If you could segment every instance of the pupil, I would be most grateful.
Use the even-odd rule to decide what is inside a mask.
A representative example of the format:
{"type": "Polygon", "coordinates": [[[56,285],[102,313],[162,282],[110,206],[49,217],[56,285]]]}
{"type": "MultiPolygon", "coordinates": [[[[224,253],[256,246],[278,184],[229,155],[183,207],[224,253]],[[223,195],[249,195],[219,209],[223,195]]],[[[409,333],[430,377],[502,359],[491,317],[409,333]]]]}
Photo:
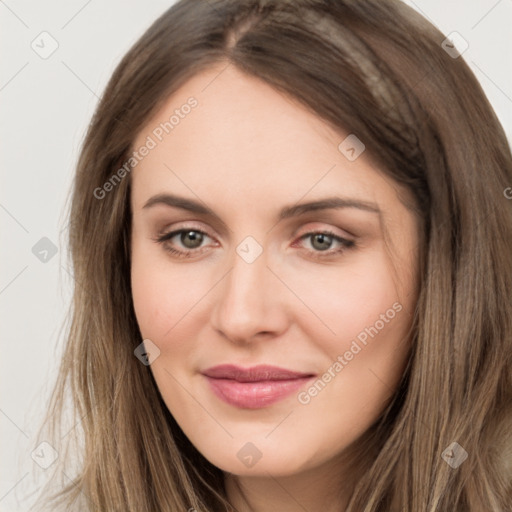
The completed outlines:
{"type": "Polygon", "coordinates": [[[194,248],[200,245],[202,240],[202,235],[199,233],[195,231],[189,231],[187,232],[183,232],[181,236],[181,240],[183,244],[187,247],[192,248],[194,248]],[[188,243],[191,241],[191,244],[188,243]],[[187,239],[188,236],[188,241],[187,239]]]}
{"type": "MultiPolygon", "coordinates": [[[[318,240],[320,243],[320,247],[317,247],[318,249],[323,250],[327,249],[330,244],[330,238],[332,238],[328,235],[322,234],[318,234],[314,236],[314,241],[318,240]],[[321,244],[324,243],[324,245],[321,244]]],[[[313,245],[315,245],[314,243],[313,241],[313,245]]]]}

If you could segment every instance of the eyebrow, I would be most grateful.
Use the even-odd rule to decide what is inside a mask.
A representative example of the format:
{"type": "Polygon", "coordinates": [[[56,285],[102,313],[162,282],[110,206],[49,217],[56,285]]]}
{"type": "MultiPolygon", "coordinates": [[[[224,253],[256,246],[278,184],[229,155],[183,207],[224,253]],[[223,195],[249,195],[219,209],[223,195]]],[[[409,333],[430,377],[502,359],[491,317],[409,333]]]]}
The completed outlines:
{"type": "MultiPolygon", "coordinates": [[[[282,208],[278,215],[278,221],[301,215],[313,211],[330,209],[353,208],[381,215],[381,211],[377,205],[373,203],[352,198],[334,197],[326,198],[309,202],[296,204],[282,208]]],[[[191,212],[210,216],[222,224],[224,223],[217,214],[203,203],[187,198],[170,194],[158,194],[149,198],[143,207],[144,209],[152,207],[156,205],[164,205],[183,209],[191,212]]]]}

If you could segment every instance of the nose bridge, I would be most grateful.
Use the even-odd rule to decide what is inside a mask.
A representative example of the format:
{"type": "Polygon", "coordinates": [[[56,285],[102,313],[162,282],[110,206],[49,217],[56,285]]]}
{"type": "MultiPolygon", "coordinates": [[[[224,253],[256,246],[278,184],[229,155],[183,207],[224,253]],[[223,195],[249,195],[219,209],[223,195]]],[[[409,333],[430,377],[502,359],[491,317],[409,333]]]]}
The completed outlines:
{"type": "Polygon", "coordinates": [[[268,260],[266,251],[261,246],[260,255],[257,254],[257,248],[246,243],[242,242],[236,249],[236,254],[233,255],[231,268],[223,294],[226,305],[230,307],[231,311],[239,313],[238,309],[242,309],[248,312],[252,312],[253,317],[256,315],[258,310],[263,308],[265,304],[266,287],[264,282],[268,281],[267,275],[269,271],[267,267],[268,260]]]}
{"type": "Polygon", "coordinates": [[[259,332],[266,332],[277,331],[282,327],[281,322],[283,318],[278,302],[279,298],[275,293],[275,288],[270,281],[275,278],[267,267],[268,263],[268,252],[254,239],[247,237],[236,248],[230,262],[231,269],[223,281],[220,294],[213,318],[217,328],[223,332],[229,339],[247,340],[259,332]]]}

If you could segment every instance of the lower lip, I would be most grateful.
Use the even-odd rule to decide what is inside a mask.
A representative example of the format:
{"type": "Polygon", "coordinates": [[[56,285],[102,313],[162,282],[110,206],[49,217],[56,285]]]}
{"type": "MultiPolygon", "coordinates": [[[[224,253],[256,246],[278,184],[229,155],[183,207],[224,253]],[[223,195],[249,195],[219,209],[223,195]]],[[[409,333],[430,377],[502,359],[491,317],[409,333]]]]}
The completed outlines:
{"type": "Polygon", "coordinates": [[[255,409],[262,408],[270,405],[283,399],[299,389],[313,377],[296,378],[287,380],[281,380],[250,382],[240,382],[229,379],[225,379],[211,378],[206,376],[210,386],[215,395],[227,403],[240,408],[255,409]]]}

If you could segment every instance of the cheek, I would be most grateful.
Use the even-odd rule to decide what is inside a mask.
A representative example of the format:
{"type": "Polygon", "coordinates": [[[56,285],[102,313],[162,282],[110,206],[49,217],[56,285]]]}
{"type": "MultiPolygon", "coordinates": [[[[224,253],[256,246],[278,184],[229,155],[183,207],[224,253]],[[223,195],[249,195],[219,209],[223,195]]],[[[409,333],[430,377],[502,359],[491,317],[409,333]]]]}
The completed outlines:
{"type": "Polygon", "coordinates": [[[299,320],[302,330],[308,332],[311,339],[322,345],[325,352],[334,360],[339,353],[348,350],[351,341],[359,336],[364,339],[366,331],[377,323],[378,330],[389,332],[392,324],[398,325],[401,315],[396,312],[397,306],[393,310],[393,304],[402,300],[385,256],[375,252],[364,258],[359,258],[356,264],[338,267],[319,267],[306,272],[295,272],[294,276],[289,275],[289,280],[293,283],[294,291],[309,310],[302,316],[303,320],[299,320]],[[381,314],[386,318],[381,320],[381,314]]]}
{"type": "Polygon", "coordinates": [[[185,324],[185,317],[193,312],[194,314],[200,310],[197,306],[209,288],[204,279],[199,277],[198,272],[193,270],[192,265],[179,265],[170,263],[163,254],[151,247],[147,247],[142,243],[134,243],[132,250],[131,283],[134,308],[137,320],[142,336],[153,340],[160,345],[162,341],[170,336],[172,331],[176,331],[185,324]]]}
{"type": "Polygon", "coordinates": [[[344,400],[345,408],[332,418],[333,437],[340,423],[356,428],[373,420],[402,376],[408,352],[407,335],[411,324],[415,298],[411,290],[414,283],[404,282],[397,283],[389,260],[384,252],[375,251],[345,267],[317,269],[314,274],[305,273],[295,276],[296,292],[315,314],[307,313],[300,322],[301,329],[324,355],[324,366],[320,371],[320,377],[324,376],[325,389],[320,385],[303,395],[304,403],[315,402],[310,411],[327,414],[322,407],[344,400]],[[316,399],[317,394],[324,398],[316,399]]]}

